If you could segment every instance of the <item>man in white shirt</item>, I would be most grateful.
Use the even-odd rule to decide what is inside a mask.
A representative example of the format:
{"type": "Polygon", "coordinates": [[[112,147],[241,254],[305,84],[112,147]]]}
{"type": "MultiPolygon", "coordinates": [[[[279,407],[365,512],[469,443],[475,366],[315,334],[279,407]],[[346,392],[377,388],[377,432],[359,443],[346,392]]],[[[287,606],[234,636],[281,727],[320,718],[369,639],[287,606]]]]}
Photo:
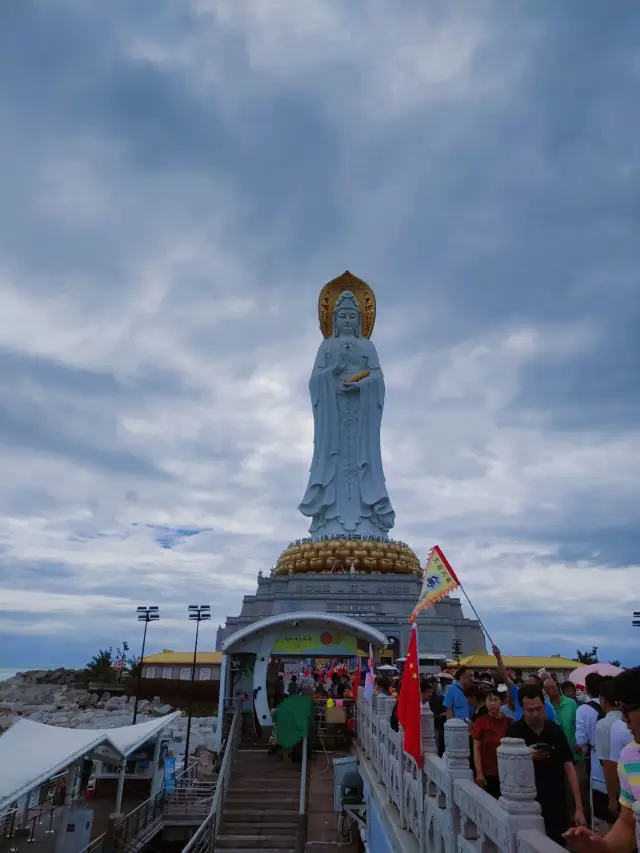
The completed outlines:
{"type": "Polygon", "coordinates": [[[620,759],[620,755],[623,749],[631,743],[634,739],[630,729],[625,721],[621,719],[613,723],[610,735],[610,752],[609,759],[617,765],[620,759]]]}
{"type": "MultiPolygon", "coordinates": [[[[607,823],[613,824],[617,818],[619,812],[618,799],[620,791],[617,768],[617,760],[611,759],[611,731],[615,721],[622,721],[622,715],[615,702],[613,690],[613,678],[603,678],[600,689],[600,705],[606,716],[596,722],[595,731],[595,751],[602,765],[608,801],[606,807],[610,816],[607,823]]],[[[599,794],[594,792],[594,804],[599,794]]],[[[594,811],[598,812],[598,808],[594,807],[594,811]]]]}
{"type": "Polygon", "coordinates": [[[576,714],[576,744],[588,757],[590,764],[590,791],[597,791],[606,798],[607,793],[605,780],[602,766],[597,756],[595,746],[595,733],[596,723],[604,716],[599,701],[600,688],[602,677],[596,673],[589,673],[585,680],[585,685],[588,701],[579,705],[576,714]]]}

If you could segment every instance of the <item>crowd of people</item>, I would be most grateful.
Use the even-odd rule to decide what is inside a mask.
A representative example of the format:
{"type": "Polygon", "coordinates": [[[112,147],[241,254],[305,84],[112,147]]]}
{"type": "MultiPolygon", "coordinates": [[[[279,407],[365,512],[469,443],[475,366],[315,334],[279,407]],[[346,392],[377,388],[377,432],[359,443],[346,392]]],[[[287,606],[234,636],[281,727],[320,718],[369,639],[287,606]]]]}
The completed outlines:
{"type": "MultiPolygon", "coordinates": [[[[640,667],[627,670],[614,677],[603,677],[594,672],[586,676],[584,690],[579,691],[571,681],[560,682],[556,675],[543,670],[523,678],[506,670],[499,648],[493,648],[497,663],[497,671],[478,673],[463,665],[452,675],[448,673],[424,677],[421,681],[422,703],[428,703],[434,716],[438,754],[444,752],[444,724],[448,718],[462,719],[468,726],[471,744],[470,761],[476,783],[494,797],[500,796],[497,750],[503,737],[521,738],[532,751],[537,792],[547,835],[563,847],[569,841],[586,853],[632,853],[636,846],[633,804],[640,801],[640,667]]],[[[402,679],[379,676],[375,685],[379,693],[398,697],[402,688],[402,679]]],[[[396,706],[390,720],[391,728],[398,729],[396,706]]]]}
{"type": "Polygon", "coordinates": [[[309,670],[300,676],[293,674],[287,680],[282,672],[278,675],[274,688],[272,706],[276,707],[288,696],[302,694],[312,696],[317,700],[341,700],[353,698],[351,676],[346,668],[345,666],[332,668],[323,667],[313,670],[309,670]]]}

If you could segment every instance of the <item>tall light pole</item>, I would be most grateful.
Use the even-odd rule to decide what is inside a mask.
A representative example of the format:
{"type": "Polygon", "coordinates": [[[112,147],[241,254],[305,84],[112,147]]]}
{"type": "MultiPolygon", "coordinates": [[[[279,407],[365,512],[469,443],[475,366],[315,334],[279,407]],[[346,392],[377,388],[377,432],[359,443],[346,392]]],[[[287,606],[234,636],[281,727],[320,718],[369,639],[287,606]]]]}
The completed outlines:
{"type": "Polygon", "coordinates": [[[133,719],[133,724],[136,724],[139,698],[146,641],[147,631],[149,623],[159,620],[159,608],[156,606],[139,606],[137,609],[137,615],[138,621],[145,623],[143,637],[142,648],[137,683],[133,719]]]}
{"type": "Polygon", "coordinates": [[[640,627],[640,611],[634,611],[633,614],[633,619],[632,623],[633,627],[640,627]]]}
{"type": "Polygon", "coordinates": [[[196,630],[192,668],[191,677],[191,682],[189,690],[188,713],[188,718],[186,736],[185,748],[184,771],[188,768],[191,726],[193,697],[195,674],[200,622],[211,620],[210,605],[192,605],[188,607],[188,620],[196,622],[196,630]]]}

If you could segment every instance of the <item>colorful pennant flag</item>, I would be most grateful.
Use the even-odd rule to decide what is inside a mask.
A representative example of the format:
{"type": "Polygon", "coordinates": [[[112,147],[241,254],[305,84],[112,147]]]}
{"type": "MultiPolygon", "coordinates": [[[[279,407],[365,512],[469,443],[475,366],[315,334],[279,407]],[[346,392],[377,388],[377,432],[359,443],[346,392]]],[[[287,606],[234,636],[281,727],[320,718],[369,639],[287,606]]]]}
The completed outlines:
{"type": "Polygon", "coordinates": [[[459,581],[441,549],[436,544],[431,552],[425,570],[422,590],[418,601],[410,617],[412,623],[416,616],[421,610],[438,602],[448,593],[460,586],[459,581]]]}
{"type": "Polygon", "coordinates": [[[419,663],[417,637],[417,625],[413,624],[411,636],[404,666],[402,686],[398,700],[397,717],[403,728],[403,749],[416,760],[418,767],[422,767],[421,700],[419,663]]]}

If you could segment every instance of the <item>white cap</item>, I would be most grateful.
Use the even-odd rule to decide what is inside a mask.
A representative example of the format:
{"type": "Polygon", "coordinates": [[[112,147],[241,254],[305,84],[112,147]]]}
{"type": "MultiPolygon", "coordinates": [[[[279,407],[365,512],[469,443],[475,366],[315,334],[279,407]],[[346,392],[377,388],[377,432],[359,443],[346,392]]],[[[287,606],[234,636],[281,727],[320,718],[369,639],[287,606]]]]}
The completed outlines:
{"type": "Polygon", "coordinates": [[[506,684],[499,684],[497,687],[498,692],[501,693],[506,693],[508,692],[508,688],[506,684]]]}

